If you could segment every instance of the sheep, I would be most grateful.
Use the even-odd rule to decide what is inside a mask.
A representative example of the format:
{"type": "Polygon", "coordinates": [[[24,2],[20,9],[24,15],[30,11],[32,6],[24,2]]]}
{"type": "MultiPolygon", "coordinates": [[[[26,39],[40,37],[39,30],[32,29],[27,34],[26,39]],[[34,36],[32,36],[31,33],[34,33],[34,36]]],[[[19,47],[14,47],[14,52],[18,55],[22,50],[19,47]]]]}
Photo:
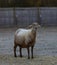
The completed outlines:
{"type": "Polygon", "coordinates": [[[31,25],[29,25],[27,29],[24,29],[20,28],[15,32],[14,39],[14,56],[17,57],[16,54],[16,49],[18,45],[20,49],[20,57],[22,57],[22,51],[21,53],[22,49],[23,48],[27,48],[28,54],[28,59],[30,59],[30,54],[29,49],[31,46],[31,58],[33,58],[33,50],[35,43],[36,37],[36,33],[38,26],[40,27],[40,25],[37,24],[39,23],[34,23],[31,25]]]}

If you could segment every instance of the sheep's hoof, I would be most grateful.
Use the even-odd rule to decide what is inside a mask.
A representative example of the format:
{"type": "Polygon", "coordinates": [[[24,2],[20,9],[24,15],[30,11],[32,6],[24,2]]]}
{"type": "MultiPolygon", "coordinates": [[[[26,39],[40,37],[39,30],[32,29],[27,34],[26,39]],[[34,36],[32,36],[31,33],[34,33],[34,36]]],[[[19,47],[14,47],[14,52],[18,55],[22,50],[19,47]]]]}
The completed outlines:
{"type": "Polygon", "coordinates": [[[24,56],[20,55],[21,58],[24,56]]]}
{"type": "Polygon", "coordinates": [[[14,57],[17,57],[15,54],[14,57]]]}
{"type": "Polygon", "coordinates": [[[32,59],[34,58],[33,56],[32,59]]]}
{"type": "Polygon", "coordinates": [[[30,57],[27,58],[30,59],[30,57]]]}
{"type": "Polygon", "coordinates": [[[18,56],[13,56],[16,57],[18,56]]]}

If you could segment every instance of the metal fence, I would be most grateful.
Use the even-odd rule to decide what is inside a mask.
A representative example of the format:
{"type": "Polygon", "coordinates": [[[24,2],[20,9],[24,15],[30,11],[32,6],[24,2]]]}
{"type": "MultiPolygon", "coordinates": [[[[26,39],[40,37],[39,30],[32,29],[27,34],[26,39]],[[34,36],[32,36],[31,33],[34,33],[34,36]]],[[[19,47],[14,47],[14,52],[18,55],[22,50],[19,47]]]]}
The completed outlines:
{"type": "Polygon", "coordinates": [[[42,25],[51,26],[57,26],[57,7],[42,7],[44,8],[40,8],[40,15],[41,23],[42,25]]]}
{"type": "MultiPolygon", "coordinates": [[[[33,23],[34,22],[38,22],[42,25],[47,25],[45,26],[51,25],[49,26],[53,25],[51,26],[56,25],[57,25],[57,7],[39,7],[41,8],[36,7],[32,7],[30,8],[15,8],[15,12],[17,21],[15,22],[17,22],[17,26],[24,27],[28,25],[33,23]]],[[[0,8],[0,27],[10,27],[15,25],[14,19],[13,16],[14,18],[13,12],[13,8],[0,8]]]]}
{"type": "Polygon", "coordinates": [[[17,21],[14,22],[14,18],[12,17],[14,17],[13,12],[13,8],[0,8],[0,28],[1,26],[4,27],[2,26],[7,27],[14,26],[15,24],[15,22],[17,22],[17,26],[24,27],[28,25],[34,23],[32,22],[37,22],[38,21],[38,17],[36,16],[38,16],[37,12],[38,12],[37,8],[15,8],[15,12],[17,21]]]}
{"type": "Polygon", "coordinates": [[[33,22],[37,22],[38,20],[38,12],[37,8],[16,8],[16,13],[17,21],[17,25],[22,26],[23,26],[23,27],[33,23],[33,22]]]}
{"type": "Polygon", "coordinates": [[[10,8],[0,8],[0,27],[5,27],[3,26],[7,27],[12,26],[14,22],[13,19],[13,10],[10,8]]]}

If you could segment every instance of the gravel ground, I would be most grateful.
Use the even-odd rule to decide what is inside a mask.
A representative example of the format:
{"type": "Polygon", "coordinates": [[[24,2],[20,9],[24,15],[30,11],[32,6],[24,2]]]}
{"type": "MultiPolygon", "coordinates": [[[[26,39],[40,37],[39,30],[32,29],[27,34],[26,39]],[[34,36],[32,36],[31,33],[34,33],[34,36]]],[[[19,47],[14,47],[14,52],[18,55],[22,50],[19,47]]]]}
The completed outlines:
{"type": "Polygon", "coordinates": [[[26,57],[20,58],[21,57],[14,58],[13,56],[5,55],[0,55],[0,65],[57,65],[57,57],[55,56],[37,56],[33,59],[27,59],[26,57]]]}
{"type": "Polygon", "coordinates": [[[13,43],[14,39],[14,32],[15,32],[17,28],[0,28],[0,65],[57,65],[57,27],[44,27],[40,28],[36,39],[36,43],[34,49],[34,59],[27,59],[27,50],[26,49],[22,49],[23,54],[23,58],[21,58],[20,59],[18,49],[20,48],[17,48],[17,56],[19,57],[15,58],[13,53],[13,49],[14,41],[13,43]]]}

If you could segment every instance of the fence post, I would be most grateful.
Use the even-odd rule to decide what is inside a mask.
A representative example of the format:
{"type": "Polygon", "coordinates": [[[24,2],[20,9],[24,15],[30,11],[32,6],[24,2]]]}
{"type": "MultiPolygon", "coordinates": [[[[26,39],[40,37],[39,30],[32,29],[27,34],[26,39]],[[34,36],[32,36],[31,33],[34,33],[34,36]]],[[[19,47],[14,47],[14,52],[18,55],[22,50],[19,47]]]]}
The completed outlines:
{"type": "Polygon", "coordinates": [[[17,22],[16,11],[16,6],[15,8],[16,4],[15,5],[16,1],[14,0],[14,4],[13,11],[13,15],[14,25],[17,26],[17,22]]]}
{"type": "Polygon", "coordinates": [[[14,25],[17,26],[17,21],[16,14],[16,10],[14,6],[13,8],[13,13],[14,25]]]}
{"type": "Polygon", "coordinates": [[[40,8],[38,6],[38,22],[41,26],[41,22],[40,13],[40,8]]]}

